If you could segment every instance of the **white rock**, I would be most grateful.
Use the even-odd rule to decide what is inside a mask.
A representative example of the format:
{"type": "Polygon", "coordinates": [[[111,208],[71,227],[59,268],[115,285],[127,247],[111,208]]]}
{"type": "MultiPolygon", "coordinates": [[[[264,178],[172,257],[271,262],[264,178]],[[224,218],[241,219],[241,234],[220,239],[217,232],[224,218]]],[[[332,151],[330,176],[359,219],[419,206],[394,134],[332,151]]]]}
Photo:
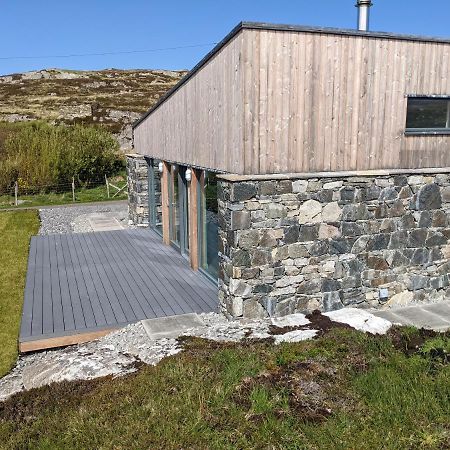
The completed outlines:
{"type": "Polygon", "coordinates": [[[322,220],[325,222],[336,222],[340,220],[342,214],[342,210],[339,206],[337,202],[332,202],[325,205],[322,211],[322,220]]]}
{"type": "Polygon", "coordinates": [[[308,181],[306,180],[297,180],[292,183],[293,194],[294,193],[302,193],[306,192],[308,185],[308,181]]]}
{"type": "Polygon", "coordinates": [[[321,215],[322,207],[321,203],[315,200],[307,200],[300,206],[299,211],[299,222],[300,224],[321,222],[321,215]]]}
{"type": "Polygon", "coordinates": [[[305,315],[300,313],[295,313],[297,314],[293,314],[282,317],[276,318],[272,318],[271,321],[272,324],[280,328],[290,326],[301,326],[309,324],[310,322],[306,317],[305,315]]]}
{"type": "Polygon", "coordinates": [[[358,330],[375,334],[385,334],[393,324],[390,321],[376,316],[362,309],[350,308],[344,308],[339,310],[328,312],[324,314],[334,321],[347,324],[358,330]]]}
{"type": "Polygon", "coordinates": [[[289,332],[282,335],[278,335],[274,336],[275,340],[275,344],[277,345],[283,342],[298,342],[314,338],[317,333],[317,330],[295,330],[290,332],[289,332]]]}
{"type": "Polygon", "coordinates": [[[414,296],[413,292],[409,291],[404,291],[394,295],[383,305],[383,309],[388,309],[394,307],[399,307],[408,306],[413,300],[414,296]]]}
{"type": "Polygon", "coordinates": [[[421,175],[414,175],[408,177],[407,181],[409,185],[419,185],[424,183],[424,177],[421,175]]]}
{"type": "Polygon", "coordinates": [[[333,181],[335,182],[330,182],[326,183],[323,185],[323,189],[327,189],[326,190],[339,188],[343,186],[343,181],[333,181]]]}
{"type": "Polygon", "coordinates": [[[231,314],[235,317],[239,317],[243,315],[243,299],[240,297],[235,297],[232,302],[232,308],[231,314]]]}

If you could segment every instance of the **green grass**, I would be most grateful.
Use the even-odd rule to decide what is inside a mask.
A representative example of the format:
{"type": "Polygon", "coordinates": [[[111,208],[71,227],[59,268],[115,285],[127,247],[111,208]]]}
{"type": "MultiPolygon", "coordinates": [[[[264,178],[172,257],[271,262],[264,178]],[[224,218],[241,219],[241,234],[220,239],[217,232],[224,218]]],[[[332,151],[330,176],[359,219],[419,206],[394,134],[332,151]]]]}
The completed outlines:
{"type": "MultiPolygon", "coordinates": [[[[29,195],[23,195],[19,196],[19,200],[24,201],[17,208],[17,209],[30,207],[69,204],[73,203],[72,192],[65,192],[63,193],[52,193],[29,195]]],[[[116,191],[112,188],[110,188],[110,198],[108,199],[106,186],[102,185],[94,188],[77,189],[75,192],[75,197],[76,203],[84,203],[100,201],[117,200],[123,200],[127,198],[127,191],[126,189],[112,199],[112,197],[116,191]]],[[[0,210],[14,207],[14,198],[11,196],[4,196],[0,196],[0,210]]],[[[122,187],[125,183],[122,181],[114,183],[119,187],[122,187]]]]}
{"type": "Polygon", "coordinates": [[[394,348],[395,336],[377,337],[350,330],[334,329],[323,337],[311,341],[275,346],[269,342],[230,344],[218,344],[196,339],[185,340],[186,351],[164,360],[156,367],[143,366],[133,375],[116,379],[108,378],[86,382],[62,383],[19,394],[0,407],[0,445],[4,448],[30,448],[199,449],[442,449],[450,447],[450,367],[447,359],[433,356],[428,349],[447,349],[450,336],[431,337],[421,346],[426,349],[408,356],[398,345],[394,348]]]}
{"type": "Polygon", "coordinates": [[[13,365],[17,356],[17,342],[23,299],[23,295],[30,237],[38,232],[39,222],[37,212],[31,211],[23,211],[19,212],[0,212],[0,335],[0,376],[4,375],[13,365]]]}

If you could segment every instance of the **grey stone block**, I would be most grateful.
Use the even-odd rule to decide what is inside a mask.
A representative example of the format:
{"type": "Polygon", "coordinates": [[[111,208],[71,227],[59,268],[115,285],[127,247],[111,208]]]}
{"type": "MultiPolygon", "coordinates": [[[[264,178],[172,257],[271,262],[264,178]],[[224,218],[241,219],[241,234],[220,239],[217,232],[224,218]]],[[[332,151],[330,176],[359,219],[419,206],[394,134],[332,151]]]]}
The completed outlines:
{"type": "Polygon", "coordinates": [[[250,213],[247,211],[232,211],[231,214],[231,230],[247,229],[250,228],[251,221],[250,220],[250,213]]]}
{"type": "Polygon", "coordinates": [[[415,204],[415,208],[418,210],[428,210],[437,209],[442,206],[442,201],[441,194],[439,186],[433,183],[430,183],[420,188],[418,192],[415,204]]]}
{"type": "Polygon", "coordinates": [[[339,292],[327,292],[323,294],[323,308],[324,312],[326,312],[341,309],[344,307],[340,297],[339,292]]]}
{"type": "Polygon", "coordinates": [[[257,192],[255,184],[246,182],[241,182],[239,183],[234,183],[232,186],[232,193],[231,200],[238,202],[249,200],[256,196],[257,192]]]}

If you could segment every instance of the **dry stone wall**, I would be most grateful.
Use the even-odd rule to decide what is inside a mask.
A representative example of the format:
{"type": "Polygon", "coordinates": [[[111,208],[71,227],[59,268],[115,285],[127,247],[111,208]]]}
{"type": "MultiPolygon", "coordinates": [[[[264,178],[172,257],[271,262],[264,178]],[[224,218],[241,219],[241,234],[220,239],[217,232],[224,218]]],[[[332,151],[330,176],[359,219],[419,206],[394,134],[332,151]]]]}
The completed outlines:
{"type": "Polygon", "coordinates": [[[133,225],[142,226],[149,226],[149,209],[148,202],[149,198],[148,187],[148,165],[143,156],[137,155],[127,155],[127,170],[128,192],[128,201],[129,223],[133,225]]]}
{"type": "Polygon", "coordinates": [[[450,178],[448,174],[427,174],[423,175],[367,176],[351,176],[339,178],[319,178],[246,181],[231,181],[225,177],[219,182],[219,247],[220,255],[219,296],[222,309],[230,316],[260,317],[279,316],[316,309],[328,311],[348,306],[367,308],[423,302],[439,301],[450,297],[449,279],[450,233],[450,178]]]}

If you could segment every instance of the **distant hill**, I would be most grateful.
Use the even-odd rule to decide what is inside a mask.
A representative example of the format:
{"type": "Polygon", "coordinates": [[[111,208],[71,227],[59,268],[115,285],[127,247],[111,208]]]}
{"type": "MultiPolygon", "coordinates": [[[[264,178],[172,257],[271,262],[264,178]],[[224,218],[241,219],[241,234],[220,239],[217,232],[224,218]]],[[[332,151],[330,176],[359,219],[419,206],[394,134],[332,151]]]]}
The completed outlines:
{"type": "Polygon", "coordinates": [[[12,122],[42,119],[55,123],[68,123],[103,124],[115,135],[123,149],[131,148],[131,123],[156,102],[158,98],[178,82],[187,71],[143,70],[127,70],[109,69],[98,71],[81,71],[54,69],[47,69],[31,72],[0,76],[0,121],[12,122]]]}

